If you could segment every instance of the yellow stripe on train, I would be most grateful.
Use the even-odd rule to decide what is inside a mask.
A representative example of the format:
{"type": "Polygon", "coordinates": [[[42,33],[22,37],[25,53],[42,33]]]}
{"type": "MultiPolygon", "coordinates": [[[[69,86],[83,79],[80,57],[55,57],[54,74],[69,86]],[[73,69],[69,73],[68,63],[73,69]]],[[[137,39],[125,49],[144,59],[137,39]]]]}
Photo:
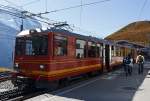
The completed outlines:
{"type": "Polygon", "coordinates": [[[28,71],[29,70],[25,71],[27,70],[22,70],[22,72],[27,74],[28,75],[36,75],[50,77],[59,76],[66,75],[68,73],[77,72],[81,73],[80,72],[90,69],[93,69],[98,70],[102,68],[102,65],[100,64],[95,64],[97,65],[93,65],[78,67],[70,68],[61,70],[49,71],[30,71],[32,70],[28,71]]]}

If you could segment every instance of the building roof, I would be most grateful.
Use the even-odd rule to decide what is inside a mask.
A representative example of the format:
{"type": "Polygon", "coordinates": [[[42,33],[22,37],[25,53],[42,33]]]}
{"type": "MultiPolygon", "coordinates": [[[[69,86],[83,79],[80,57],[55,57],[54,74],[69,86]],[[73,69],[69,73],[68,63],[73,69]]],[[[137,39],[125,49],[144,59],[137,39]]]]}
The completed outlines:
{"type": "Polygon", "coordinates": [[[141,49],[142,48],[147,48],[143,45],[132,42],[130,42],[126,40],[120,40],[116,42],[117,44],[129,46],[133,48],[137,48],[141,49]]]}

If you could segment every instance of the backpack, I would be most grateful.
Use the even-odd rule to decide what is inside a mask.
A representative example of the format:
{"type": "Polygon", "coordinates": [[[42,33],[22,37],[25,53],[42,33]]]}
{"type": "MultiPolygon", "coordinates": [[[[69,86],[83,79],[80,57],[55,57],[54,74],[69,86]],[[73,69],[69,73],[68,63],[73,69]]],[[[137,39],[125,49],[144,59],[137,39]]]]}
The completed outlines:
{"type": "Polygon", "coordinates": [[[144,60],[142,56],[140,55],[138,58],[138,62],[142,63],[144,60]]]}
{"type": "Polygon", "coordinates": [[[131,63],[131,59],[129,58],[126,59],[126,64],[130,64],[131,63]]]}

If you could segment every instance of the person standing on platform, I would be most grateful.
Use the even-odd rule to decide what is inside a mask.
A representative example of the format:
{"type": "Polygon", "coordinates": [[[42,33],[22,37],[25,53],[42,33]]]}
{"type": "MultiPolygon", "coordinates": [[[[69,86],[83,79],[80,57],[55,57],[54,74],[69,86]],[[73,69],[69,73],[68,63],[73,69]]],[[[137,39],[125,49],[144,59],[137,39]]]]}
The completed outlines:
{"type": "Polygon", "coordinates": [[[132,73],[133,63],[133,58],[132,60],[131,54],[128,54],[127,59],[128,71],[128,73],[131,77],[132,73]]]}
{"type": "Polygon", "coordinates": [[[144,57],[141,53],[137,56],[136,61],[137,65],[138,63],[138,74],[143,74],[144,63],[145,59],[144,61],[144,57]]]}
{"type": "Polygon", "coordinates": [[[124,68],[126,76],[131,75],[132,75],[132,71],[133,63],[132,64],[133,60],[133,58],[132,60],[130,53],[128,56],[123,59],[124,68]]]}

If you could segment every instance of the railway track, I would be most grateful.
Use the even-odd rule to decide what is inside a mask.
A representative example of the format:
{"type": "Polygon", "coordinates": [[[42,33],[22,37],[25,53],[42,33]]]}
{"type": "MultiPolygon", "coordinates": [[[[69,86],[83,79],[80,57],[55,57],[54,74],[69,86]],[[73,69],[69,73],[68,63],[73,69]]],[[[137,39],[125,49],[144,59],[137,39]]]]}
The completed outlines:
{"type": "MultiPolygon", "coordinates": [[[[71,86],[85,80],[91,79],[92,78],[96,76],[88,77],[89,78],[81,76],[76,78],[71,79],[67,85],[60,86],[55,89],[52,90],[48,89],[33,89],[28,87],[28,85],[21,83],[22,84],[15,86],[16,85],[12,84],[13,87],[7,90],[4,89],[4,91],[1,91],[0,94],[0,101],[6,101],[4,100],[13,101],[20,101],[34,97],[47,92],[51,92],[59,90],[64,88],[67,87],[71,86]]],[[[9,77],[10,83],[11,81],[9,77]]]]}
{"type": "MultiPolygon", "coordinates": [[[[11,87],[11,89],[7,88],[0,89],[0,101],[7,101],[5,100],[13,101],[17,101],[15,100],[19,101],[18,100],[20,101],[24,99],[31,98],[29,97],[35,96],[44,92],[46,90],[42,89],[37,89],[27,88],[30,87],[26,84],[22,84],[15,86],[14,84],[10,85],[14,87],[11,87]]],[[[11,80],[8,81],[11,82],[11,80]]],[[[4,82],[6,82],[5,80],[4,82]]],[[[2,81],[1,83],[3,83],[2,81]]]]}
{"type": "Polygon", "coordinates": [[[4,91],[0,93],[0,100],[3,101],[7,100],[14,97],[22,94],[23,92],[23,90],[18,88],[19,87],[16,87],[10,90],[4,91]]]}
{"type": "Polygon", "coordinates": [[[13,74],[14,73],[10,72],[6,71],[8,72],[0,72],[0,101],[3,101],[16,97],[26,94],[30,92],[32,93],[33,92],[37,90],[32,89],[28,89],[29,85],[25,83],[19,83],[15,84],[14,82],[15,78],[14,79],[13,74]]]}

